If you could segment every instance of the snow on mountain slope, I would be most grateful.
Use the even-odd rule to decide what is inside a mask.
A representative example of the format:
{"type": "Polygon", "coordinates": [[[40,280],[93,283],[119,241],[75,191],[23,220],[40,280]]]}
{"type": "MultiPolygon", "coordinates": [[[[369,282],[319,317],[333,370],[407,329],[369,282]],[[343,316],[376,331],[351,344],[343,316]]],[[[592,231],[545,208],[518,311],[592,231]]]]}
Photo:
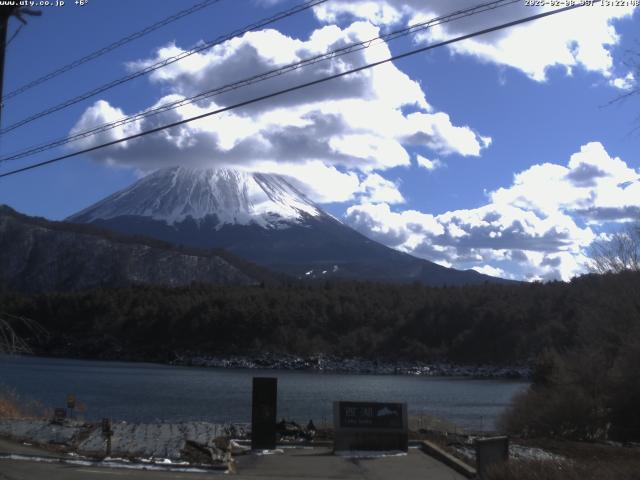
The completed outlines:
{"type": "Polygon", "coordinates": [[[73,222],[90,224],[127,235],[156,238],[173,244],[205,249],[223,249],[239,257],[272,270],[300,278],[331,277],[390,282],[408,282],[419,281],[429,285],[456,285],[500,281],[473,271],[458,271],[391,249],[360,234],[323,211],[288,182],[285,176],[251,173],[229,169],[201,170],[174,167],[156,171],[129,187],[68,218],[73,222]]]}
{"type": "Polygon", "coordinates": [[[99,219],[106,220],[122,216],[138,216],[147,217],[173,225],[191,217],[196,221],[216,215],[219,229],[226,224],[243,225],[255,224],[264,228],[279,229],[300,223],[308,216],[316,217],[326,215],[282,176],[266,174],[252,173],[229,169],[190,169],[182,167],[173,167],[157,171],[141,179],[130,187],[112,195],[69,218],[71,221],[89,223],[99,219]]]}

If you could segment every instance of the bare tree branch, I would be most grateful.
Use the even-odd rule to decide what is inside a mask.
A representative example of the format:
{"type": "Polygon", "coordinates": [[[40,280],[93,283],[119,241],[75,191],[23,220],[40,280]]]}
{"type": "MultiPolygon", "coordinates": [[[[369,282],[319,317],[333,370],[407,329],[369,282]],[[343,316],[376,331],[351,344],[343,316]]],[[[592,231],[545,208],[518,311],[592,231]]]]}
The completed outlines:
{"type": "Polygon", "coordinates": [[[9,314],[4,312],[0,312],[0,354],[17,354],[32,353],[31,347],[16,331],[16,326],[20,326],[29,331],[32,336],[38,341],[48,336],[48,332],[38,323],[30,319],[9,314]]]}
{"type": "Polygon", "coordinates": [[[629,226],[625,229],[612,235],[610,239],[605,241],[595,242],[590,247],[590,259],[589,270],[595,273],[607,273],[611,272],[616,273],[627,270],[636,271],[640,271],[640,223],[629,226]]]}

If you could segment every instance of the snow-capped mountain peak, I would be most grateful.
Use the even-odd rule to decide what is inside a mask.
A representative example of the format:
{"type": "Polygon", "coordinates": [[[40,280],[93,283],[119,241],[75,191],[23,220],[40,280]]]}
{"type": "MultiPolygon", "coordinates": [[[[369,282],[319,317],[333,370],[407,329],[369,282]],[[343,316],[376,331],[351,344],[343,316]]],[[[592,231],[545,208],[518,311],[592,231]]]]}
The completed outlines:
{"type": "Polygon", "coordinates": [[[108,197],[69,218],[73,222],[90,222],[125,216],[142,216],[165,222],[171,226],[190,217],[197,221],[210,217],[217,217],[219,229],[226,224],[239,225],[255,224],[265,228],[285,228],[290,225],[300,223],[308,216],[315,217],[325,215],[314,203],[287,181],[285,177],[277,175],[246,172],[227,168],[213,169],[191,169],[183,167],[174,167],[156,171],[138,181],[131,186],[108,197]]]}
{"type": "Polygon", "coordinates": [[[174,167],[154,172],[127,188],[70,217],[71,222],[93,224],[101,229],[114,231],[129,236],[133,235],[153,238],[174,244],[202,249],[223,249],[231,254],[272,270],[298,278],[318,280],[332,277],[390,282],[421,282],[431,285],[478,283],[496,280],[473,271],[464,272],[446,268],[392,249],[369,239],[327,214],[295,188],[284,176],[254,173],[228,169],[202,170],[174,167]]]}

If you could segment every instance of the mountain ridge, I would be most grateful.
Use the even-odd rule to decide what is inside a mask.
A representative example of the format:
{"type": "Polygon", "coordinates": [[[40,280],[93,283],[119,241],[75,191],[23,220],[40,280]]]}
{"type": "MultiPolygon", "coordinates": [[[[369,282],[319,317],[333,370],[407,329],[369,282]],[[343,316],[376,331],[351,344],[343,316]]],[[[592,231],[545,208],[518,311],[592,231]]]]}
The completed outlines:
{"type": "Polygon", "coordinates": [[[115,287],[142,284],[181,286],[196,282],[222,284],[256,285],[262,283],[278,283],[279,279],[262,268],[219,250],[204,251],[174,245],[155,239],[123,235],[91,225],[49,221],[43,218],[24,215],[5,205],[0,205],[0,251],[4,252],[0,257],[0,281],[14,289],[27,292],[59,290],[78,290],[100,287],[115,287]]]}

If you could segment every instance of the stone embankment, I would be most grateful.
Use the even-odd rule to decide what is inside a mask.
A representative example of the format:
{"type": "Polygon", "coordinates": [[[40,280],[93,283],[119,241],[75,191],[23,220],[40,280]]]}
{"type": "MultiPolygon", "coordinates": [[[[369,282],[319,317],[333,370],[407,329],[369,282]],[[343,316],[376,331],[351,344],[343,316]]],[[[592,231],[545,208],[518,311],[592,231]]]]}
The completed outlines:
{"type": "MultiPolygon", "coordinates": [[[[110,457],[115,458],[158,460],[176,462],[192,462],[194,454],[200,457],[198,463],[213,463],[217,460],[222,462],[225,450],[220,444],[221,440],[235,435],[235,426],[208,423],[204,422],[139,424],[121,422],[112,424],[111,449],[110,457]],[[204,456],[210,458],[203,458],[202,452],[209,452],[204,456]]],[[[0,420],[0,436],[11,439],[89,457],[102,458],[106,455],[107,441],[100,424],[68,420],[58,424],[45,420],[0,420]]]]}
{"type": "Polygon", "coordinates": [[[514,366],[479,365],[459,365],[448,363],[407,362],[403,361],[375,361],[356,358],[347,359],[330,356],[318,355],[306,357],[292,355],[274,354],[267,353],[253,356],[246,355],[232,356],[216,356],[193,354],[180,355],[171,363],[176,365],[189,366],[228,368],[302,370],[331,373],[368,374],[392,374],[401,375],[467,377],[482,378],[528,379],[530,375],[530,368],[522,365],[514,366]]]}

